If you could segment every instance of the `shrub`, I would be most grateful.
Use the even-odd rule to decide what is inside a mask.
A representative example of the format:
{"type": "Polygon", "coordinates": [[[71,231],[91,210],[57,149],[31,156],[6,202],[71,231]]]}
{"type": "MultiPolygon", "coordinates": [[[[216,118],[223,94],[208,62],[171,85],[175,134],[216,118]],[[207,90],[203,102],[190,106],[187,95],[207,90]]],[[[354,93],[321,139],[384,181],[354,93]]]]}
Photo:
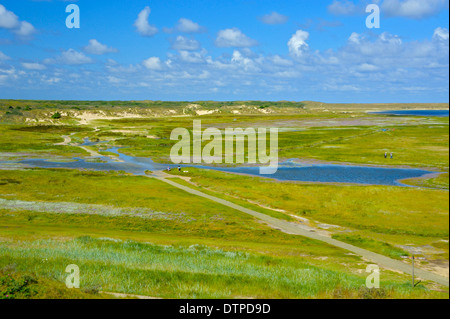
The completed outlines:
{"type": "Polygon", "coordinates": [[[60,119],[61,118],[61,114],[58,112],[57,112],[53,114],[51,118],[54,119],[60,119]]]}

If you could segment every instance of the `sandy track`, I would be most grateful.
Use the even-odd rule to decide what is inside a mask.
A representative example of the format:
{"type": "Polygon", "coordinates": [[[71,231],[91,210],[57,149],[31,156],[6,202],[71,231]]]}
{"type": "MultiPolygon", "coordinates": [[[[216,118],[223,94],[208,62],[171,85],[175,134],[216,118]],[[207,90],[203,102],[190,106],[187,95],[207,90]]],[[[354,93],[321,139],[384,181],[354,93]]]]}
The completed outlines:
{"type": "MultiPolygon", "coordinates": [[[[96,151],[89,148],[85,146],[79,145],[74,145],[84,150],[89,153],[91,157],[104,157],[104,155],[102,155],[96,151]]],[[[71,133],[69,136],[65,135],[64,135],[61,137],[65,140],[63,142],[54,144],[55,145],[64,146],[68,146],[71,142],[71,136],[76,133],[71,133]]],[[[124,162],[118,158],[114,156],[107,156],[117,162],[124,162]]],[[[99,131],[99,130],[96,126],[95,131],[99,131]]]]}
{"type": "MultiPolygon", "coordinates": [[[[250,215],[266,223],[271,227],[292,235],[300,235],[312,239],[321,241],[336,247],[342,248],[355,254],[386,269],[397,271],[407,274],[412,275],[412,268],[409,264],[354,246],[334,239],[323,235],[313,230],[305,228],[298,224],[281,220],[275,218],[246,208],[223,199],[206,194],[175,182],[166,178],[162,172],[157,172],[150,176],[187,192],[191,194],[199,196],[250,215]]],[[[415,268],[415,276],[420,279],[432,281],[444,286],[449,287],[449,279],[426,270],[415,268]]]]}
{"type": "Polygon", "coordinates": [[[61,145],[65,146],[69,145],[70,141],[71,143],[71,137],[69,137],[75,133],[71,133],[70,136],[63,135],[62,137],[64,140],[63,142],[54,144],[55,145],[61,145]]]}

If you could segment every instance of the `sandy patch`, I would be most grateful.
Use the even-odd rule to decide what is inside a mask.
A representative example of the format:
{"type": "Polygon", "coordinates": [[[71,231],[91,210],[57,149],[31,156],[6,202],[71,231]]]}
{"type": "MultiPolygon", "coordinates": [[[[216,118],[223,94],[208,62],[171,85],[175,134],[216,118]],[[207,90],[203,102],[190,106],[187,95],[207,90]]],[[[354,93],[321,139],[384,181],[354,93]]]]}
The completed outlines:
{"type": "Polygon", "coordinates": [[[74,116],[75,118],[79,119],[79,124],[83,125],[87,125],[88,124],[92,121],[99,120],[115,120],[119,119],[138,118],[144,118],[144,116],[136,114],[124,112],[115,114],[115,116],[111,116],[107,115],[103,112],[100,111],[99,113],[85,112],[82,113],[74,116]]]}
{"type": "Polygon", "coordinates": [[[428,260],[429,264],[421,264],[420,267],[422,268],[433,272],[444,277],[449,278],[449,261],[447,260],[432,260],[434,261],[429,261],[428,260]]]}
{"type": "Polygon", "coordinates": [[[202,116],[202,115],[206,115],[213,114],[217,112],[217,110],[196,110],[196,114],[202,116]]]}
{"type": "Polygon", "coordinates": [[[142,131],[128,130],[112,130],[110,131],[114,133],[131,134],[135,134],[133,135],[140,134],[146,134],[146,131],[142,131]]]}

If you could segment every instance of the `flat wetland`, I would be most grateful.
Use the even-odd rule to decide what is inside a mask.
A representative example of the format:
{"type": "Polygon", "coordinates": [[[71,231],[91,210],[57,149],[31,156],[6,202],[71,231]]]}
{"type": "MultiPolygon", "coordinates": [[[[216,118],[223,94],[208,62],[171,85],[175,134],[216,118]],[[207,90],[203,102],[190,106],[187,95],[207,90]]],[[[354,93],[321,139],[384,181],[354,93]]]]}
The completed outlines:
{"type": "Polygon", "coordinates": [[[385,268],[381,269],[381,289],[365,289],[366,267],[372,262],[348,251],[317,240],[281,231],[252,216],[202,197],[188,193],[161,180],[165,179],[285,222],[312,230],[323,235],[408,264],[412,255],[416,256],[416,267],[447,278],[449,274],[449,118],[419,112],[419,116],[369,113],[396,110],[448,110],[448,104],[328,104],[316,102],[271,102],[249,101],[236,102],[84,101],[36,101],[0,100],[0,298],[111,298],[105,292],[163,298],[448,298],[448,287],[426,279],[413,289],[408,274],[385,268]],[[203,130],[209,127],[275,127],[279,128],[279,162],[286,162],[285,178],[275,179],[260,176],[242,175],[238,167],[224,167],[222,171],[184,165],[181,171],[160,172],[169,165],[170,148],[177,142],[170,140],[170,132],[177,127],[192,129],[193,119],[202,121],[203,130]],[[288,168],[296,165],[312,176],[318,175],[314,168],[329,164],[342,167],[374,169],[374,176],[383,181],[381,172],[405,169],[418,174],[395,176],[389,182],[361,183],[362,171],[353,171],[336,180],[336,172],[327,171],[328,179],[294,179],[288,168]],[[81,290],[65,289],[65,266],[76,263],[81,268],[81,290]],[[60,119],[51,118],[57,111],[62,115],[60,119]],[[392,152],[393,158],[383,156],[392,152]]]}

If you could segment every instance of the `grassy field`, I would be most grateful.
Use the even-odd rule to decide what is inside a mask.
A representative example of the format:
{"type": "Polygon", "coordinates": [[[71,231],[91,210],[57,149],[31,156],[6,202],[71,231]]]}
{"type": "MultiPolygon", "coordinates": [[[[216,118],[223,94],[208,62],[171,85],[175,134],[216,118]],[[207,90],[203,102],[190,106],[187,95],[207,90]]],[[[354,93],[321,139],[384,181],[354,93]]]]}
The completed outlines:
{"type": "MultiPolygon", "coordinates": [[[[448,214],[449,210],[448,191],[438,190],[382,186],[347,186],[323,184],[288,182],[281,182],[268,179],[231,174],[222,172],[189,168],[187,173],[171,172],[172,175],[182,175],[186,177],[191,177],[191,182],[203,189],[210,190],[218,196],[226,196],[235,197],[275,209],[282,209],[287,213],[322,223],[345,227],[345,234],[350,228],[358,235],[362,234],[370,239],[370,243],[359,240],[352,240],[348,234],[340,239],[366,248],[373,249],[377,252],[381,252],[374,243],[379,242],[380,236],[385,236],[384,241],[393,245],[404,245],[412,243],[418,245],[432,244],[441,240],[448,240],[449,232],[448,214]]],[[[394,251],[391,255],[402,255],[394,251]]],[[[448,255],[448,245],[444,253],[448,255]]]]}
{"type": "MultiPolygon", "coordinates": [[[[0,233],[0,298],[106,298],[102,291],[171,298],[448,298],[448,289],[426,281],[412,290],[408,276],[382,269],[382,290],[364,289],[368,262],[348,252],[317,241],[280,232],[241,212],[184,192],[156,179],[117,172],[100,172],[57,169],[24,169],[0,163],[0,233]],[[65,266],[74,263],[79,265],[82,273],[82,290],[64,289],[65,266]]],[[[448,266],[449,212],[448,191],[448,118],[371,115],[366,111],[402,109],[408,105],[351,105],[310,102],[169,102],[153,101],[109,102],[93,101],[18,101],[0,100],[0,162],[41,157],[63,162],[76,157],[97,161],[87,150],[110,156],[116,155],[105,151],[110,146],[125,147],[119,151],[129,155],[149,157],[158,162],[167,162],[170,149],[175,142],[169,139],[171,130],[178,127],[192,128],[192,119],[201,119],[203,127],[279,127],[280,159],[294,158],[301,161],[418,167],[445,173],[428,178],[403,181],[420,188],[341,185],[285,182],[189,168],[181,180],[172,172],[177,182],[270,216],[295,223],[307,221],[309,226],[327,232],[334,238],[400,260],[412,253],[421,258],[417,266],[440,273],[448,266]],[[79,148],[85,138],[106,143],[79,148]],[[395,152],[394,160],[384,160],[383,152],[395,152]],[[62,118],[51,118],[57,112],[62,118]]],[[[449,104],[412,105],[422,109],[445,109],[449,104]]]]}
{"type": "Polygon", "coordinates": [[[0,264],[15,263],[22,269],[31,269],[45,277],[54,276],[62,282],[66,274],[61,271],[68,264],[76,260],[80,268],[80,277],[85,287],[104,290],[168,298],[358,298],[412,298],[419,297],[434,298],[445,297],[445,294],[428,290],[422,286],[413,290],[408,282],[385,281],[381,290],[370,290],[364,287],[365,280],[361,277],[319,267],[303,262],[298,257],[292,256],[274,257],[274,256],[215,249],[197,245],[186,247],[163,246],[129,241],[123,242],[115,240],[82,237],[72,240],[63,241],[47,240],[35,241],[31,243],[1,243],[0,252],[3,257],[0,264]]]}
{"type": "Polygon", "coordinates": [[[449,173],[444,173],[440,174],[436,177],[427,178],[409,179],[403,181],[404,183],[420,187],[435,188],[440,189],[444,189],[448,190],[449,188],[449,173]]]}

